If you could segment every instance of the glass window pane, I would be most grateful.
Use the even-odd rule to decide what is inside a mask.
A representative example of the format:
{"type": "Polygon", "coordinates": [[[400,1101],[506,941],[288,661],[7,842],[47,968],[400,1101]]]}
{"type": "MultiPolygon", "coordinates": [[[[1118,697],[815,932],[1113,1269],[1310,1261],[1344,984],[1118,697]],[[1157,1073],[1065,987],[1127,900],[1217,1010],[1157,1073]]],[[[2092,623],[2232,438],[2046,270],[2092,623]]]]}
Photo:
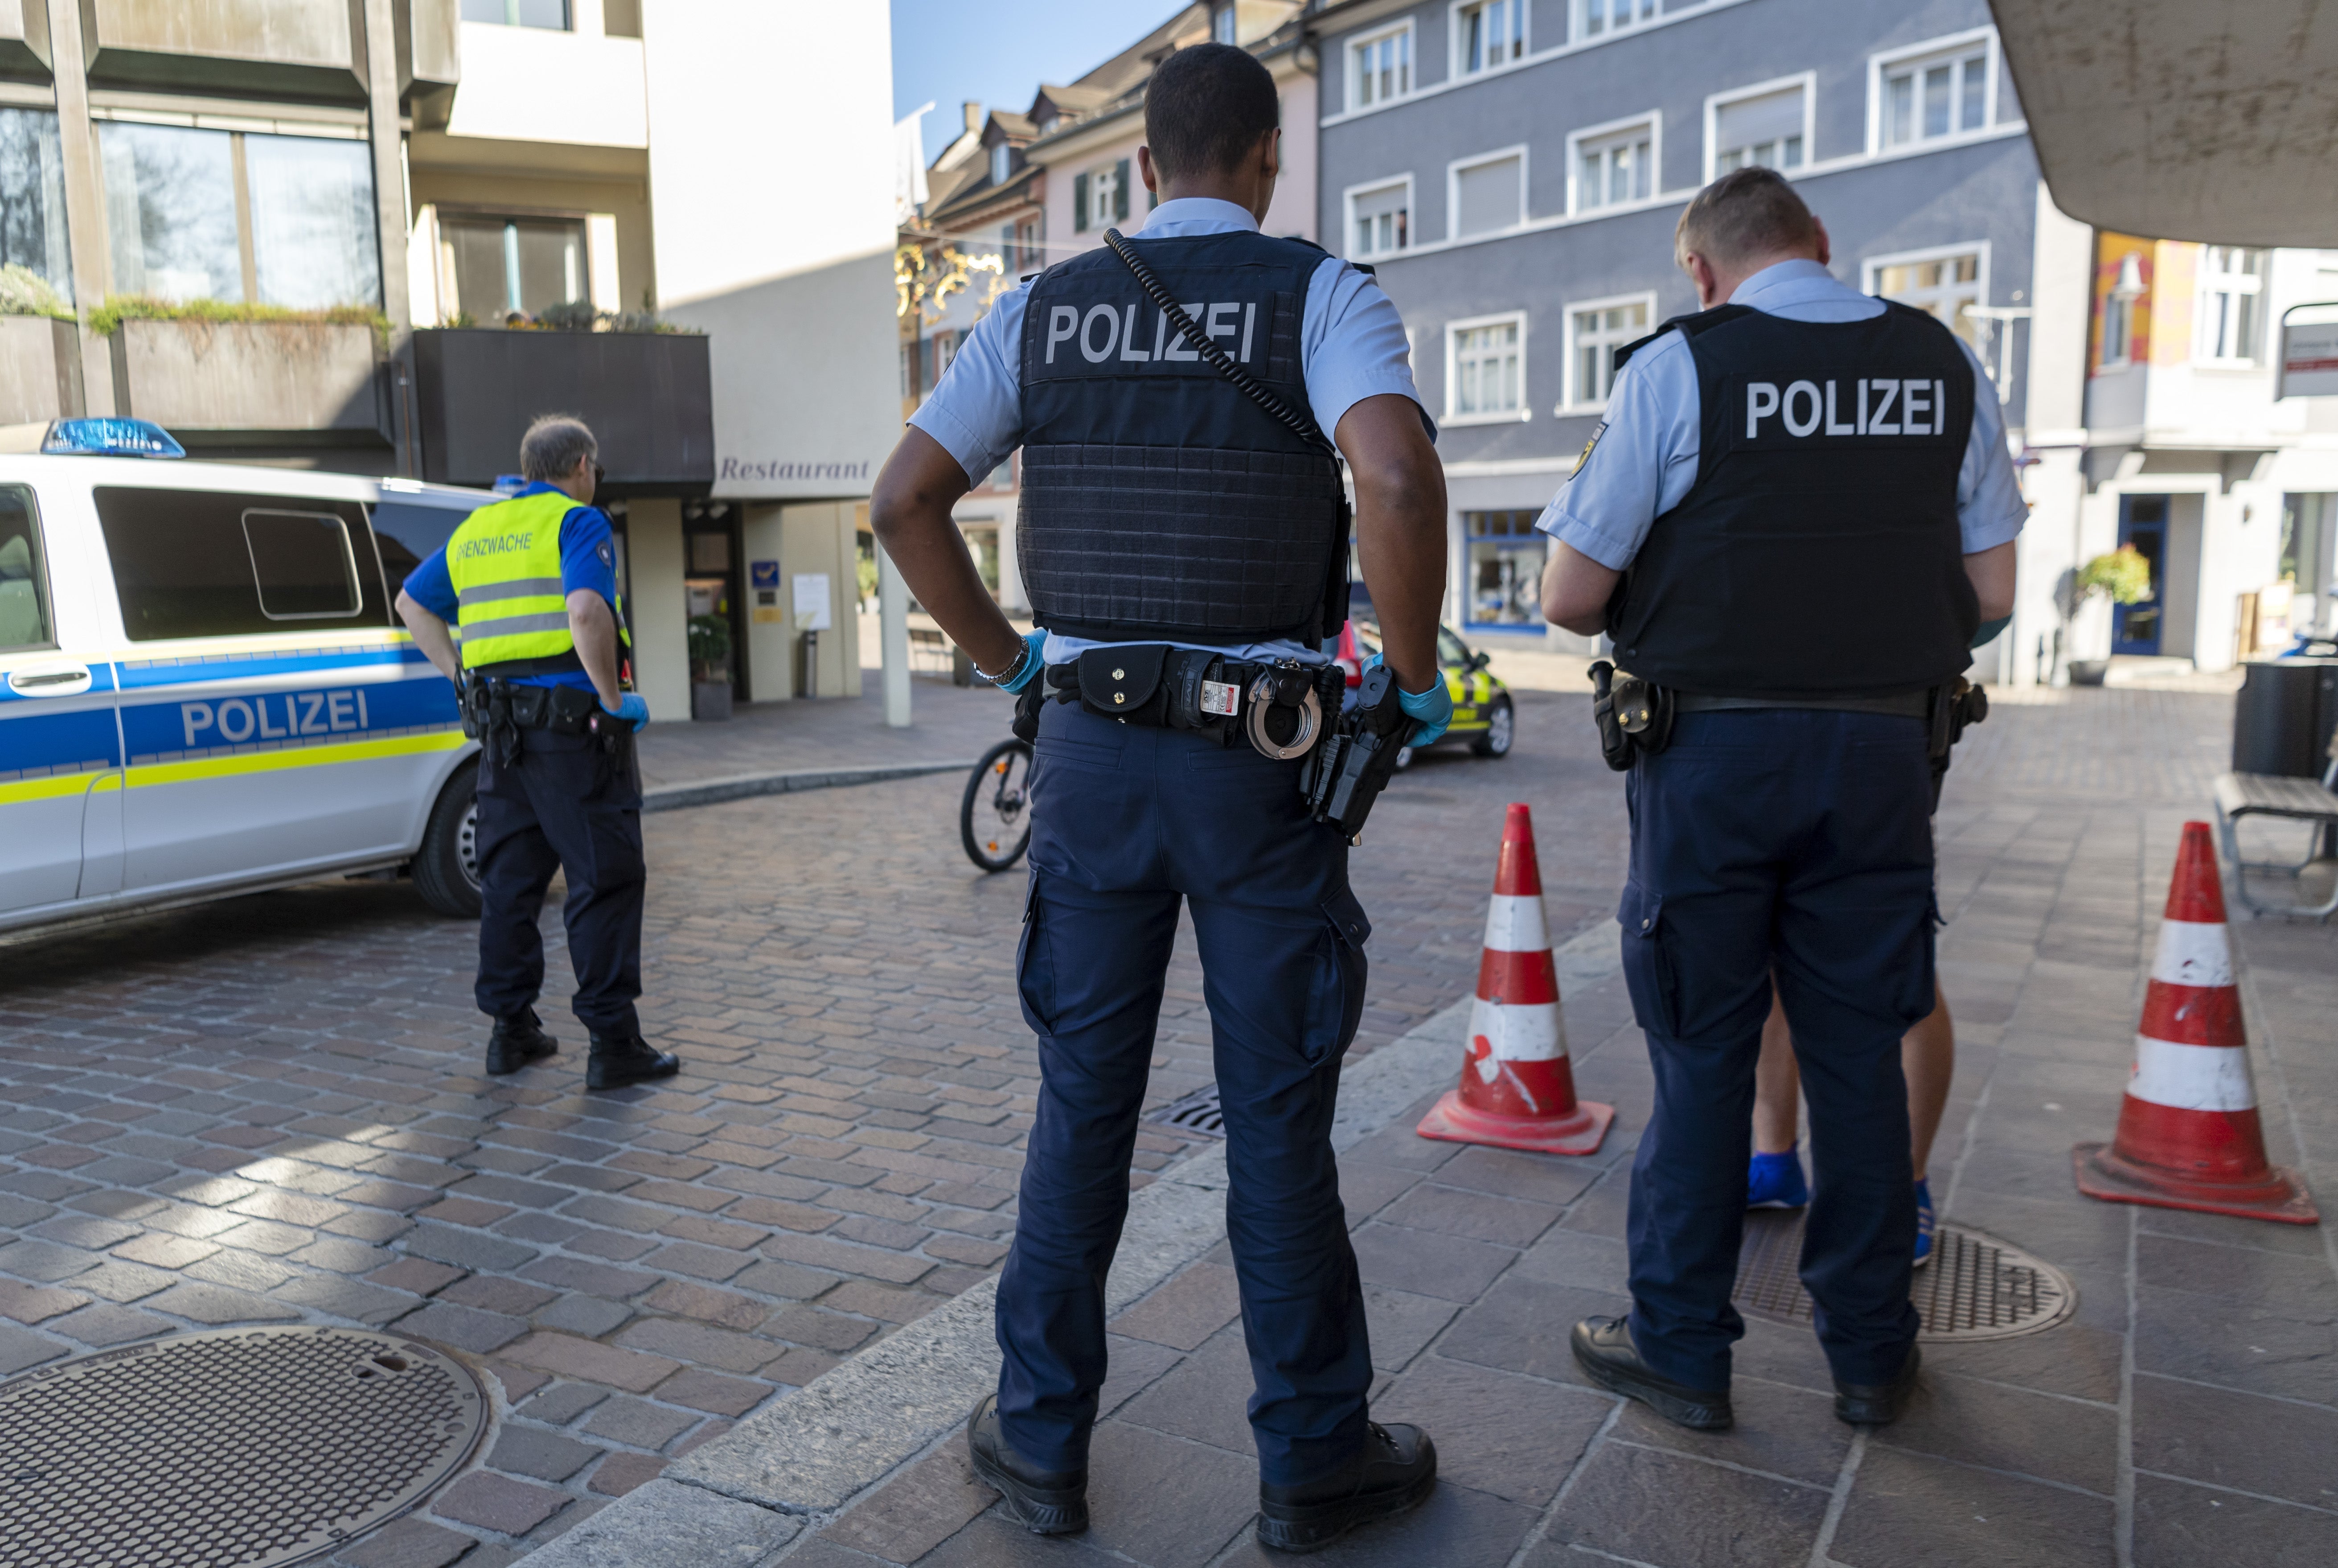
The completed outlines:
{"type": "Polygon", "coordinates": [[[1782,148],[1791,143],[1793,163],[1800,163],[1800,136],[1804,116],[1803,89],[1799,86],[1724,104],[1715,111],[1716,165],[1724,171],[1751,163],[1779,166],[1785,161],[1782,148]]]}
{"type": "Polygon", "coordinates": [[[1960,128],[1968,131],[1982,128],[1984,119],[1986,74],[1984,55],[1975,54],[1961,62],[1961,109],[1960,128]]]}
{"type": "Polygon", "coordinates": [[[380,557],[388,597],[393,600],[412,571],[427,557],[444,547],[455,528],[469,516],[469,508],[426,506],[399,501],[385,501],[371,509],[370,518],[374,545],[380,557]]]}
{"type": "Polygon", "coordinates": [[[0,488],[0,649],[45,646],[54,641],[48,611],[46,577],[39,530],[29,491],[18,487],[0,488]]]}
{"type": "Polygon", "coordinates": [[[380,287],[370,149],[365,143],[272,135],[248,135],[244,143],[258,295],[264,303],[302,309],[350,305],[379,306],[380,287]]]}
{"type": "Polygon", "coordinates": [[[55,116],[44,111],[0,107],[0,265],[22,266],[44,278],[68,303],[72,298],[62,186],[62,171],[55,116]]]}
{"type": "Polygon", "coordinates": [[[105,121],[99,125],[112,267],[112,292],[174,301],[210,299],[238,303],[243,300],[231,136],[226,133],[105,121]]]}
{"type": "Polygon", "coordinates": [[[263,616],[275,621],[353,617],[360,609],[360,593],[346,522],[337,515],[251,508],[242,513],[242,527],[263,616]]]}
{"type": "Polygon", "coordinates": [[[521,307],[533,316],[552,304],[589,300],[589,285],[585,275],[584,238],[581,223],[530,222],[512,224],[516,245],[521,307]]]}
{"type": "Polygon", "coordinates": [[[1924,73],[1924,136],[1932,137],[1947,134],[1950,127],[1950,66],[1943,64],[1928,68],[1924,73]]]}
{"type": "Polygon", "coordinates": [[[113,569],[125,629],[132,641],[280,633],[290,629],[279,616],[319,614],[313,606],[328,605],[325,614],[353,618],[352,602],[368,625],[388,620],[373,587],[370,558],[351,587],[349,545],[363,527],[363,509],[354,503],[326,508],[301,498],[99,486],[93,494],[113,569]],[[245,514],[294,515],[307,539],[288,541],[272,523],[256,516],[257,532],[247,536],[245,514]],[[260,550],[268,553],[268,608],[262,608],[260,550]],[[319,518],[327,515],[348,530],[330,537],[319,518]],[[329,561],[329,548],[341,552],[338,564],[329,561]]]}
{"type": "Polygon", "coordinates": [[[1914,90],[1912,75],[1901,74],[1892,77],[1890,82],[1885,139],[1888,144],[1903,144],[1913,138],[1912,118],[1914,90]]]}

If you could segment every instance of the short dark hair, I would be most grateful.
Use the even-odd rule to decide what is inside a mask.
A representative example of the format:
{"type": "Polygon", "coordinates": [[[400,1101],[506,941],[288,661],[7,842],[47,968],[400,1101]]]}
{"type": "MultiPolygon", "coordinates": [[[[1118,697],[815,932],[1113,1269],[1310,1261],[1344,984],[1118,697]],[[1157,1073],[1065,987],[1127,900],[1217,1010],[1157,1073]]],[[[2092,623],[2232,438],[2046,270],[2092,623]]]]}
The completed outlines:
{"type": "Polygon", "coordinates": [[[1755,165],[1734,170],[1704,188],[1689,202],[1677,223],[1675,247],[1676,262],[1694,252],[1724,268],[1811,245],[1817,237],[1817,223],[1806,204],[1786,179],[1770,168],[1755,165]]]}
{"type": "Polygon", "coordinates": [[[1279,97],[1271,72],[1245,50],[1223,44],[1205,43],[1175,50],[1155,69],[1145,89],[1145,133],[1154,168],[1164,179],[1234,169],[1262,139],[1279,126],[1279,97]]]}
{"type": "Polygon", "coordinates": [[[521,439],[520,460],[523,478],[531,482],[547,481],[574,472],[580,460],[597,457],[597,440],[580,419],[565,414],[541,415],[532,422],[521,439]]]}

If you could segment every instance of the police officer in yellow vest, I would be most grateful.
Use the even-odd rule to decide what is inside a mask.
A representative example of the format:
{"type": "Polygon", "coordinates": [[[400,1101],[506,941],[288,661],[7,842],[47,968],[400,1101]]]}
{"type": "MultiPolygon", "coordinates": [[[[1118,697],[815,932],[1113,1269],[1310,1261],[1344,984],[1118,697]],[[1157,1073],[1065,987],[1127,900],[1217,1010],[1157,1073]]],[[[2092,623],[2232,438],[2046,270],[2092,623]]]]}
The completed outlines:
{"type": "Polygon", "coordinates": [[[591,503],[600,475],[595,438],[579,419],[548,415],[533,422],[521,441],[522,491],[476,511],[407,580],[397,605],[419,649],[463,690],[467,724],[481,738],[476,841],[482,896],[477,1005],[496,1021],[485,1063],[489,1075],[510,1074],[557,1050],[533,1009],[544,971],[538,914],[555,869],[566,872],[565,928],[577,985],[572,1006],[591,1037],[587,1087],[604,1090],[676,1073],[679,1060],[643,1042],[636,1016],[644,873],[633,735],[649,722],[643,698],[620,690],[621,648],[625,646],[609,518],[591,503]]]}

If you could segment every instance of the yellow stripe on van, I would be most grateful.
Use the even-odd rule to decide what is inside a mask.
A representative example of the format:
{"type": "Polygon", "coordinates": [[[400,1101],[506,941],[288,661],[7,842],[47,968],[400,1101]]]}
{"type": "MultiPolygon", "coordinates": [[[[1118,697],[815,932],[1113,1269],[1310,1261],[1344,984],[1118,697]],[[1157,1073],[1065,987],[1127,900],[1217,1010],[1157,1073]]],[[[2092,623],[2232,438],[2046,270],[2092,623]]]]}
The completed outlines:
{"type": "Polygon", "coordinates": [[[133,766],[128,772],[128,785],[133,788],[455,749],[467,744],[459,728],[443,732],[334,745],[288,748],[209,758],[133,766]]]}
{"type": "Polygon", "coordinates": [[[35,800],[56,798],[83,793],[90,788],[91,772],[0,784],[0,805],[35,800]]]}

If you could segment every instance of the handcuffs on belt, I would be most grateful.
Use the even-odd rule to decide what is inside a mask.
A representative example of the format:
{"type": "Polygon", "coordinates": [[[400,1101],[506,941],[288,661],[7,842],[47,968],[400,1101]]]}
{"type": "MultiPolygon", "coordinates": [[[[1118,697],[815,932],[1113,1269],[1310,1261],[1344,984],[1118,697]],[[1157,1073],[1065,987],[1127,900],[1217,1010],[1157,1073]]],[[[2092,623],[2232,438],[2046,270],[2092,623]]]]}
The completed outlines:
{"type": "Polygon", "coordinates": [[[1149,644],[1112,646],[1084,650],[1074,662],[1049,667],[1044,683],[1033,683],[1018,705],[1017,734],[1036,739],[1038,708],[1046,698],[1077,703],[1088,713],[1138,725],[1182,730],[1206,735],[1224,747],[1242,738],[1263,755],[1275,760],[1301,759],[1313,750],[1326,731],[1326,713],[1336,713],[1345,676],[1338,666],[1308,666],[1292,660],[1236,660],[1214,651],[1149,644]]]}

